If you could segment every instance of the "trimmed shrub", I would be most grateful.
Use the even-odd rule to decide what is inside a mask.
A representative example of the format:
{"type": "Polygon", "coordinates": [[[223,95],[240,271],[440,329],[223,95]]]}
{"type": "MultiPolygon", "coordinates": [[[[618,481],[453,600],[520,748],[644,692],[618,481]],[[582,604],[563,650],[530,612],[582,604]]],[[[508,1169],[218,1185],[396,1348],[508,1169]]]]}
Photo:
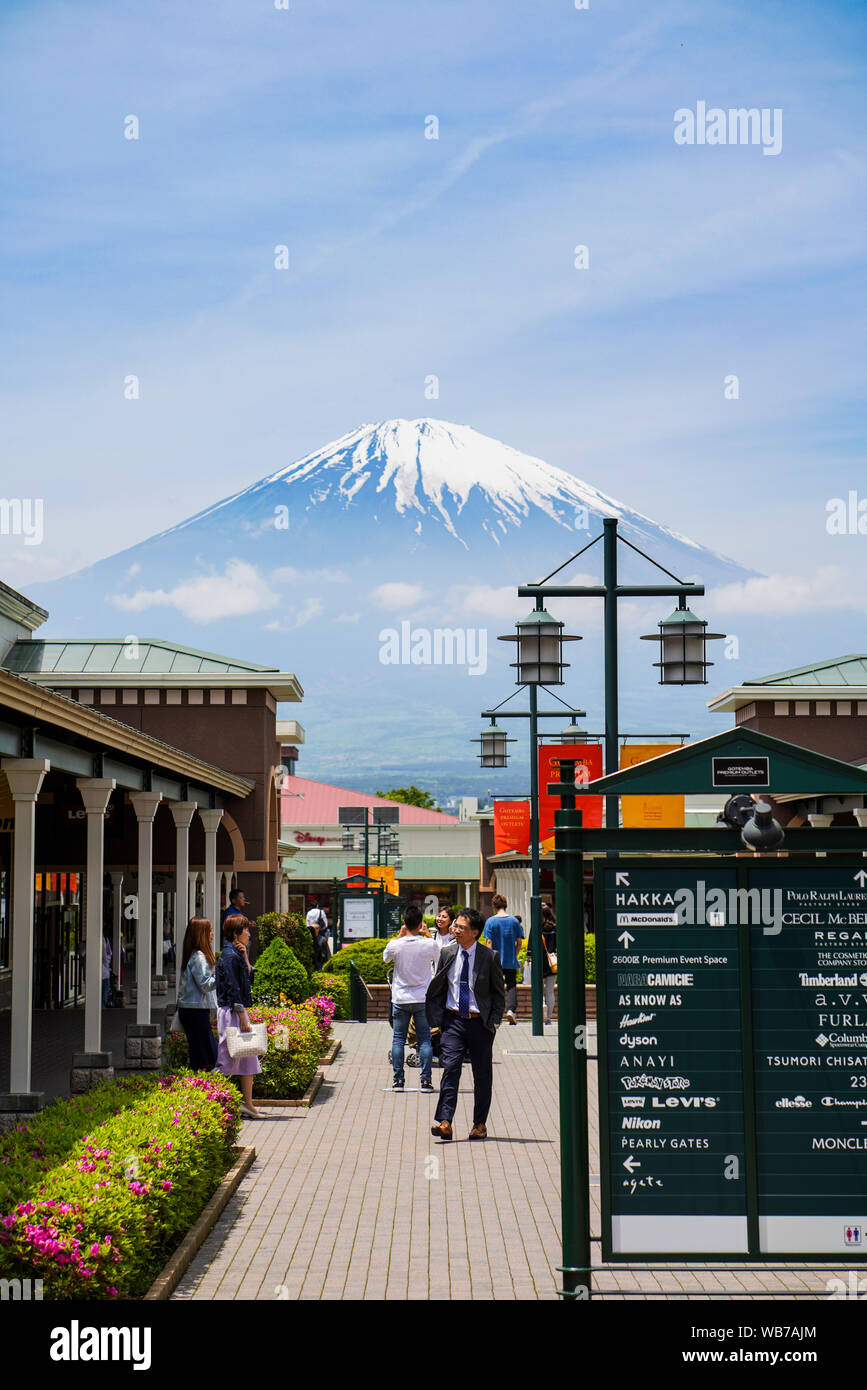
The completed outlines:
{"type": "MultiPolygon", "coordinates": [[[[254,1090],[257,1095],[283,1099],[296,1098],[303,1094],[313,1077],[323,1044],[330,1034],[333,1011],[332,1000],[319,997],[294,1007],[284,995],[284,1003],[276,1006],[253,1006],[247,1011],[252,1022],[266,1022],[269,1041],[268,1053],[259,1058],[263,1072],[255,1079],[254,1090]]],[[[167,1034],[165,1052],[170,1066],[175,1069],[186,1069],[188,1064],[188,1048],[186,1036],[182,1031],[167,1034]]]]}
{"type": "Polygon", "coordinates": [[[280,939],[292,950],[309,977],[313,970],[314,948],[313,934],[301,914],[272,912],[262,915],[256,919],[256,924],[260,954],[264,952],[274,939],[280,939]]]}
{"type": "Polygon", "coordinates": [[[324,972],[314,974],[311,979],[311,986],[317,995],[325,995],[332,999],[335,1005],[335,1018],[346,1020],[349,1016],[350,996],[348,975],[344,972],[340,974],[324,972]]]}
{"type": "Polygon", "coordinates": [[[348,976],[351,961],[354,961],[364,981],[369,984],[379,984],[386,983],[386,964],[383,960],[382,955],[386,942],[378,938],[373,938],[349,944],[334,954],[329,963],[329,973],[348,976]]]}
{"type": "Polygon", "coordinates": [[[257,961],[252,991],[254,1003],[259,1004],[278,1003],[282,996],[294,1003],[301,1003],[309,995],[309,977],[293,952],[280,937],[275,937],[257,961]]]}
{"type": "Polygon", "coordinates": [[[253,1090],[255,1096],[284,1099],[302,1097],[316,1072],[321,1050],[321,1034],[316,1011],[304,1004],[297,1007],[273,1008],[252,1007],[249,1011],[251,1022],[266,1022],[269,1042],[267,1053],[259,1059],[263,1071],[254,1078],[253,1090]]]}
{"type": "Polygon", "coordinates": [[[222,1079],[196,1074],[106,1082],[77,1099],[57,1101],[33,1120],[0,1137],[0,1270],[4,1276],[42,1278],[47,1299],[141,1298],[171,1252],[193,1223],[230,1165],[240,1121],[239,1094],[222,1079]]]}

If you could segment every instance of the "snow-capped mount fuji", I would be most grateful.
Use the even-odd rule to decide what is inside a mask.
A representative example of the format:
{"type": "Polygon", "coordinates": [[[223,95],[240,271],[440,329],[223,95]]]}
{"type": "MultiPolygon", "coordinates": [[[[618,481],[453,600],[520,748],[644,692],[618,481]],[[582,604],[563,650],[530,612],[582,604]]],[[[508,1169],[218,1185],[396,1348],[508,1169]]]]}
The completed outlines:
{"type": "MultiPolygon", "coordinates": [[[[308,515],[318,508],[372,512],[378,523],[390,509],[413,524],[414,534],[421,537],[432,523],[465,544],[478,539],[477,524],[497,545],[539,512],[567,530],[586,529],[591,517],[617,516],[629,528],[649,538],[656,536],[701,554],[702,546],[620,503],[597,488],[563,470],[484,435],[468,426],[424,418],[411,421],[400,419],[364,425],[160,534],[157,539],[211,522],[219,526],[227,512],[234,520],[259,516],[269,503],[291,505],[285,489],[308,515]]],[[[715,551],[704,551],[742,578],[746,571],[715,551]]]]}
{"type": "MultiPolygon", "coordinates": [[[[574,475],[463,426],[430,419],[395,419],[359,428],[170,527],[63,580],[28,588],[51,615],[40,637],[153,636],[295,672],[306,692],[299,715],[309,734],[301,771],[362,789],[415,782],[437,791],[486,791],[492,775],[478,773],[468,740],[478,732],[478,712],[514,690],[513,653],[495,639],[528,609],[516,586],[542,579],[601,532],[602,517],[617,516],[620,534],[675,574],[711,587],[748,579],[753,571],[659,524],[574,475]],[[437,660],[436,631],[461,633],[475,661],[437,660]]],[[[709,729],[702,690],[660,693],[647,644],[636,641],[623,614],[620,718],[625,732],[709,729]]],[[[592,603],[549,605],[571,630],[585,633],[562,696],[588,712],[588,728],[601,727],[601,646],[592,603]]],[[[661,582],[660,573],[626,546],[621,556],[622,582],[661,582]]],[[[561,576],[563,581],[584,582],[574,571],[601,576],[601,547],[595,547],[561,576]]],[[[667,600],[651,618],[655,622],[670,610],[667,600]]]]}

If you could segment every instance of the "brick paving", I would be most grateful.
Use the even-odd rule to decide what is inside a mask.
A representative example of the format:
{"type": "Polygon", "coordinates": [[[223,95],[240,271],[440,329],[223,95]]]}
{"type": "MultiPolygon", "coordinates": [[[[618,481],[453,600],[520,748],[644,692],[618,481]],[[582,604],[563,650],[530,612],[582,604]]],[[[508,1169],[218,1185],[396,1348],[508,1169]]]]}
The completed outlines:
{"type": "MultiPolygon", "coordinates": [[[[557,1299],[560,1219],[556,1026],[534,1039],[527,1023],[499,1030],[495,1044],[494,1092],[487,1143],[468,1142],[473,1096],[469,1068],[465,1069],[452,1144],[442,1144],[429,1134],[437,1097],[416,1091],[418,1072],[408,1068],[405,1093],[390,1093],[390,1031],[385,1023],[336,1025],[343,1047],[311,1108],[273,1112],[267,1120],[245,1122],[242,1139],[256,1145],[258,1158],[177,1289],[175,1299],[308,1300],[557,1299]]],[[[792,1266],[783,1273],[725,1271],[706,1265],[696,1272],[609,1269],[594,1276],[594,1297],[622,1300],[629,1291],[640,1298],[705,1299],[714,1291],[750,1301],[807,1289],[824,1299],[832,1268],[814,1274],[792,1266]]],[[[600,1232],[598,1136],[594,1073],[591,1078],[591,1215],[596,1238],[600,1232]]],[[[593,1247],[593,1263],[602,1263],[598,1238],[593,1247]]]]}

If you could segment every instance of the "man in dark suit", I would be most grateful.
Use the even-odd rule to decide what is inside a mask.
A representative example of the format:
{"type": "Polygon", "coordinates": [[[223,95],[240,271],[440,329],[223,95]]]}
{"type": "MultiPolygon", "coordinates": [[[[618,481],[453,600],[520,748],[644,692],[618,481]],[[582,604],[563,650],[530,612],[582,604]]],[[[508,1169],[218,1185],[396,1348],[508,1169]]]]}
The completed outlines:
{"type": "Polygon", "coordinates": [[[431,1027],[441,1029],[441,1056],[443,1068],[439,1098],[432,1133],[444,1140],[452,1140],[452,1119],[456,1109],[459,1085],[465,1052],[469,1052],[474,1082],[474,1102],[473,1125],[469,1138],[481,1140],[487,1138],[486,1121],[491,1102],[493,1071],[492,1055],[495,1032],[501,1021],[505,1006],[505,987],[503,971],[497,953],[478,940],[485,925],[483,917],[474,909],[457,914],[452,927],[455,943],[442,949],[435,974],[426,992],[426,1014],[431,1027]]]}

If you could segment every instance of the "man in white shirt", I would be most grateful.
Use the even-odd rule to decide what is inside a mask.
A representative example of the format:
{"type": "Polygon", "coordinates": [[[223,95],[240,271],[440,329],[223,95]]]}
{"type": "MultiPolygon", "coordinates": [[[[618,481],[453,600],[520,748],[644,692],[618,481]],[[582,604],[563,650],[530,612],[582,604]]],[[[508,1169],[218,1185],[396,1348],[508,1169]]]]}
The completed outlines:
{"type": "Polygon", "coordinates": [[[394,961],[392,988],[393,1026],[392,1058],[394,1091],[403,1091],[405,1082],[404,1065],[406,1040],[410,1019],[414,1019],[421,1067],[420,1090],[432,1092],[432,1051],[429,1026],[426,1014],[425,998],[439,951],[423,924],[423,913],[418,907],[407,908],[399,937],[388,942],[383,952],[384,962],[394,961]]]}

